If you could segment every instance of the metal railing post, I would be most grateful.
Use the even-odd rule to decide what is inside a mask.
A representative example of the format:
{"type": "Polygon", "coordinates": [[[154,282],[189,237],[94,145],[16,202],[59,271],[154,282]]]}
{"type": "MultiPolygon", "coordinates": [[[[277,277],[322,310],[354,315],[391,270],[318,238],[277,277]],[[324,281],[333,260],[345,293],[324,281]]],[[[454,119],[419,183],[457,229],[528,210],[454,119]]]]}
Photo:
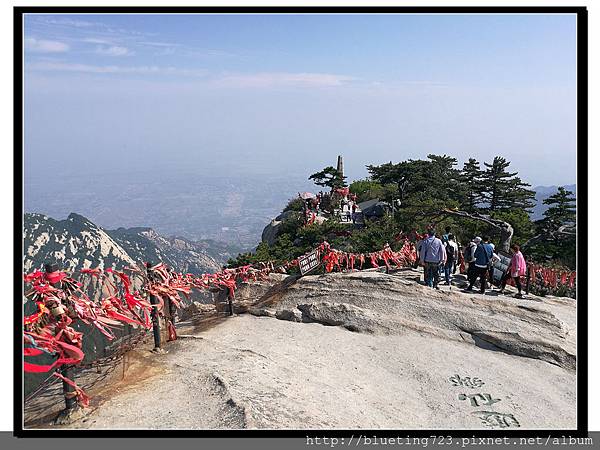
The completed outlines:
{"type": "MultiPolygon", "coordinates": [[[[176,307],[174,302],[169,298],[168,301],[168,307],[169,319],[173,326],[175,325],[175,316],[177,308],[176,307]]],[[[170,273],[174,272],[172,268],[168,268],[169,273],[170,273]]]]}
{"type": "Polygon", "coordinates": [[[229,307],[229,315],[232,316],[234,315],[232,298],[230,290],[227,287],[227,295],[229,307]]]}
{"type": "MultiPolygon", "coordinates": [[[[155,295],[150,295],[150,302],[153,306],[151,315],[153,324],[153,328],[154,346],[155,349],[160,349],[161,347],[160,325],[159,318],[158,306],[159,302],[155,295]]],[[[153,275],[151,270],[151,266],[150,262],[146,262],[147,271],[147,275],[149,280],[153,280],[153,275]]]]}

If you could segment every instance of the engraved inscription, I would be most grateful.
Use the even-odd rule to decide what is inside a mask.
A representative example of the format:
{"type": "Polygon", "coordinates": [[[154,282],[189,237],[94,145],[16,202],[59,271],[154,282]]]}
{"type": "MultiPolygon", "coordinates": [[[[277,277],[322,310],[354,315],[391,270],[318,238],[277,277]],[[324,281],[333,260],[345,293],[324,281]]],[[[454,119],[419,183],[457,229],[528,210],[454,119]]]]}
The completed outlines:
{"type": "Polygon", "coordinates": [[[482,421],[484,425],[491,427],[505,428],[520,427],[518,420],[511,414],[500,413],[491,411],[476,411],[472,413],[478,416],[482,421]]]}
{"type": "Polygon", "coordinates": [[[494,399],[491,395],[486,393],[484,394],[477,393],[479,394],[473,394],[469,395],[465,394],[459,394],[458,397],[459,400],[465,400],[470,399],[471,406],[475,407],[484,406],[490,406],[502,400],[500,399],[494,399]]]}
{"type": "Polygon", "coordinates": [[[460,387],[464,387],[475,388],[483,386],[485,384],[482,380],[477,377],[466,377],[462,378],[457,374],[449,378],[449,381],[455,386],[460,387]]]}
{"type": "MultiPolygon", "coordinates": [[[[448,379],[454,387],[462,387],[463,393],[458,394],[458,401],[468,401],[471,407],[477,408],[486,406],[491,407],[502,400],[499,398],[494,398],[490,393],[469,393],[463,390],[465,388],[473,389],[482,387],[485,383],[478,377],[463,377],[456,374],[448,378],[448,379]]],[[[495,428],[518,428],[522,426],[513,414],[490,411],[474,411],[470,413],[477,416],[485,426],[495,428]]]]}

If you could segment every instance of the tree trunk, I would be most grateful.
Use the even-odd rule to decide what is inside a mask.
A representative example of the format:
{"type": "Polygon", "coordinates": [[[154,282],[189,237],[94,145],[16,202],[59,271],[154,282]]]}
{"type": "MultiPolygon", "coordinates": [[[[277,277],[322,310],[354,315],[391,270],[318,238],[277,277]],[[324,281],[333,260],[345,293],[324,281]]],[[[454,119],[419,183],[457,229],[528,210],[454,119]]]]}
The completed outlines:
{"type": "Polygon", "coordinates": [[[509,253],[510,249],[511,242],[514,232],[513,228],[508,222],[504,222],[503,224],[499,226],[500,232],[500,241],[499,246],[502,251],[507,254],[509,253]]]}
{"type": "Polygon", "coordinates": [[[469,213],[465,211],[445,209],[437,214],[449,215],[466,218],[483,222],[500,231],[500,241],[498,247],[501,251],[507,254],[509,253],[511,243],[514,232],[514,230],[511,224],[505,221],[499,219],[495,219],[475,213],[469,213]]]}
{"type": "Polygon", "coordinates": [[[523,249],[530,247],[538,242],[542,241],[546,241],[553,240],[557,243],[560,243],[563,239],[572,238],[576,237],[576,229],[574,225],[563,225],[555,231],[549,230],[544,230],[539,234],[531,238],[520,247],[523,249]]]}

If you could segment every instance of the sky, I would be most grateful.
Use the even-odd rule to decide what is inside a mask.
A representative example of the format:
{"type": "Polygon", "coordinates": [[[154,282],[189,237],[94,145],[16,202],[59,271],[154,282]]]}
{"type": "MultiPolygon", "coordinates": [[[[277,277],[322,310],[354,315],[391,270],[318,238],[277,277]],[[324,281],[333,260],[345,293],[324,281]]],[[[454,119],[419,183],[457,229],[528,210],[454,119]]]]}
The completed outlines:
{"type": "Polygon", "coordinates": [[[335,163],[337,154],[343,154],[349,180],[367,176],[365,165],[425,157],[429,153],[454,155],[461,163],[472,156],[483,163],[500,154],[512,162],[511,168],[533,186],[575,183],[576,159],[576,17],[572,15],[27,15],[25,19],[25,178],[40,179],[49,173],[67,177],[74,174],[133,173],[209,173],[308,174],[335,163]]]}

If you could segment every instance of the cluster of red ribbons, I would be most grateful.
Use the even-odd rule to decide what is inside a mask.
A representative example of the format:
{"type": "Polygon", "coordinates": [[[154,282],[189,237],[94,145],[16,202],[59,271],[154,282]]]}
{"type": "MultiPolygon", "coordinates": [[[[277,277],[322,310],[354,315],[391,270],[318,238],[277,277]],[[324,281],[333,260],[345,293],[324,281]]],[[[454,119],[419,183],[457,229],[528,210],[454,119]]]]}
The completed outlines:
{"type": "Polygon", "coordinates": [[[564,286],[570,288],[574,288],[576,284],[576,272],[572,271],[555,269],[533,264],[529,264],[529,268],[532,280],[535,282],[540,282],[545,286],[555,289],[564,286]]]}
{"type": "Polygon", "coordinates": [[[338,250],[331,248],[328,242],[323,242],[318,248],[322,263],[325,265],[326,272],[331,272],[336,268],[339,270],[355,270],[359,264],[358,270],[362,270],[365,261],[368,261],[373,268],[379,267],[381,262],[389,269],[392,268],[391,263],[393,263],[398,267],[409,267],[413,265],[417,257],[416,250],[413,244],[406,239],[401,249],[397,252],[392,251],[391,247],[387,243],[381,251],[366,253],[351,253],[338,250]]]}
{"type": "MultiPolygon", "coordinates": [[[[164,313],[166,301],[171,301],[176,308],[180,306],[181,294],[187,297],[193,289],[227,289],[232,297],[238,282],[247,282],[265,279],[274,269],[273,264],[261,264],[257,267],[246,266],[198,276],[173,272],[161,263],[144,271],[136,268],[127,268],[132,274],[112,269],[82,269],[79,274],[97,279],[100,284],[99,291],[104,294],[101,299],[93,300],[88,297],[82,284],[62,272],[47,273],[39,271],[24,275],[24,281],[32,286],[26,293],[27,299],[35,303],[37,311],[24,317],[24,355],[28,360],[23,364],[26,372],[46,372],[65,364],[74,365],[83,361],[82,335],[71,327],[74,319],[95,327],[111,341],[115,336],[112,329],[126,323],[148,329],[152,324],[152,308],[156,307],[158,314],[164,313]],[[50,355],[55,358],[52,364],[35,364],[29,359],[43,354],[50,355]],[[142,277],[142,291],[133,289],[132,275],[142,277]],[[149,296],[153,296],[159,301],[155,306],[149,302],[149,296]]],[[[176,339],[175,327],[169,322],[168,327],[169,339],[176,339]]],[[[281,268],[293,266],[292,262],[281,268]]]]}
{"type": "MultiPolygon", "coordinates": [[[[112,269],[81,269],[80,274],[98,279],[100,286],[99,292],[107,293],[97,300],[90,299],[84,290],[83,285],[63,272],[46,273],[39,271],[24,275],[24,281],[32,286],[26,293],[27,299],[36,303],[37,312],[23,317],[25,356],[30,357],[38,356],[43,353],[56,356],[56,360],[50,365],[39,365],[26,361],[24,367],[26,372],[46,372],[64,364],[77,364],[84,358],[81,349],[81,334],[70,326],[77,319],[96,328],[111,341],[115,336],[112,329],[125,323],[149,329],[152,323],[152,308],[156,307],[159,314],[164,310],[165,301],[171,301],[175,307],[180,307],[181,295],[188,296],[192,289],[228,289],[232,297],[237,283],[265,279],[274,268],[271,264],[262,264],[259,268],[248,266],[224,270],[217,273],[197,276],[172,272],[162,263],[145,271],[135,268],[127,268],[133,275],[112,269]],[[144,290],[134,290],[131,276],[141,276],[144,290]],[[149,296],[154,296],[158,301],[156,306],[149,302],[149,296]]],[[[174,329],[169,331],[174,335],[174,329]]]]}
{"type": "Polygon", "coordinates": [[[343,187],[341,188],[336,188],[335,191],[338,194],[344,197],[349,195],[349,187],[343,187]]]}
{"type": "MultiPolygon", "coordinates": [[[[109,339],[115,338],[112,329],[125,323],[129,323],[144,327],[150,327],[150,304],[145,301],[142,293],[131,290],[131,282],[127,274],[111,269],[83,269],[81,273],[97,278],[101,284],[100,291],[108,295],[98,300],[93,300],[88,297],[82,284],[72,278],[65,272],[42,272],[38,270],[24,276],[24,282],[31,285],[25,294],[26,298],[36,304],[37,311],[31,315],[25,316],[23,321],[24,329],[24,371],[29,372],[47,372],[64,365],[75,365],[81,363],[84,357],[82,346],[83,335],[72,327],[74,321],[79,320],[84,323],[95,327],[109,339]],[[54,360],[48,364],[34,363],[36,356],[47,355],[54,360]]],[[[56,371],[53,375],[74,386],[80,405],[88,404],[88,398],[79,387],[56,371]]]]}

